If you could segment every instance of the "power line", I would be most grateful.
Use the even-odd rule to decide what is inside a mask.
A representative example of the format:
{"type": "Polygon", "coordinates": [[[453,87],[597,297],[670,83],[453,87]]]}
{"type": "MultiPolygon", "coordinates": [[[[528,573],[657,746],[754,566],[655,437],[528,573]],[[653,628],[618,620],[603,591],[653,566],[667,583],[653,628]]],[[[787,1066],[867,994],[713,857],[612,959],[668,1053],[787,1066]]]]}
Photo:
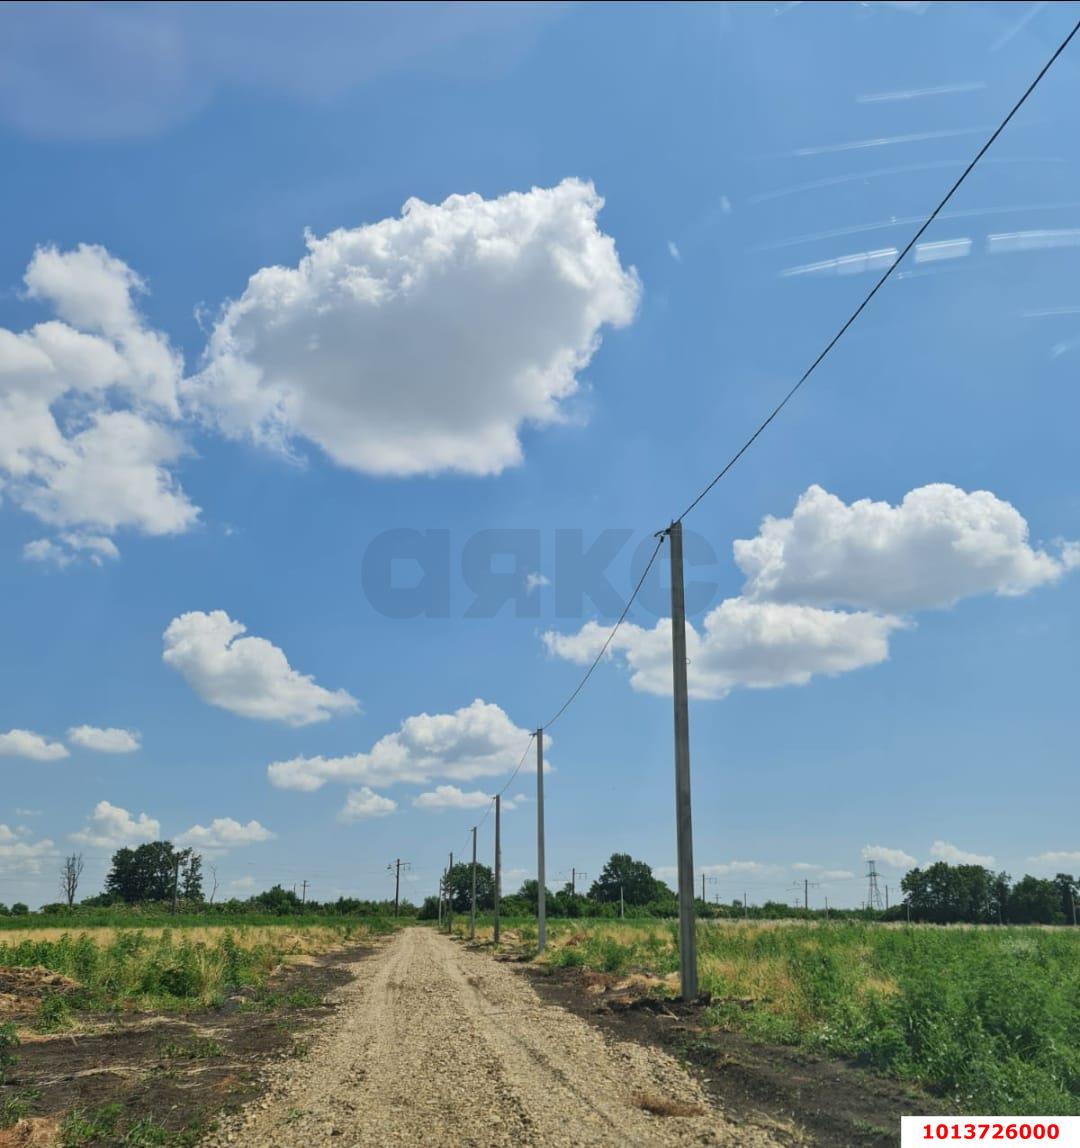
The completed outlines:
{"type": "Polygon", "coordinates": [[[663,534],[657,538],[656,545],[642,574],[616,622],[595,658],[576,687],[556,713],[542,728],[548,730],[562,715],[577,697],[606,653],[617,632],[624,621],[633,603],[638,595],[663,543],[663,534]]]}
{"type": "Polygon", "coordinates": [[[1025,102],[1080,29],[1078,20],[1002,121],[985,142],[944,196],[858,306],[801,376],[753,433],[718,473],[694,499],[678,518],[680,522],[699,504],[736,464],[800,389],[856,320],[940,213],[1025,102]]]}

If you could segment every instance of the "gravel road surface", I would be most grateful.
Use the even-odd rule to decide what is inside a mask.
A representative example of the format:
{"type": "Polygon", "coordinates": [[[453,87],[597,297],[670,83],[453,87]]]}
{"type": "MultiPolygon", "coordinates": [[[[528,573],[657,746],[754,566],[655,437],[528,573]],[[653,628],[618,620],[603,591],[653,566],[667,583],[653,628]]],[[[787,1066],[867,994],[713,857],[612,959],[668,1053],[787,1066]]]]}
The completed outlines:
{"type": "Polygon", "coordinates": [[[307,1057],[280,1062],[270,1069],[269,1091],[214,1134],[207,1144],[284,1148],[415,1145],[431,1148],[538,1146],[726,1145],[753,1148],[775,1144],[767,1128],[738,1123],[714,1108],[697,1082],[675,1059],[653,1048],[614,1041],[560,1007],[542,1003],[525,977],[480,951],[471,951],[429,928],[408,927],[353,967],[357,978],[337,993],[338,1012],[316,1036],[307,1057]]]}

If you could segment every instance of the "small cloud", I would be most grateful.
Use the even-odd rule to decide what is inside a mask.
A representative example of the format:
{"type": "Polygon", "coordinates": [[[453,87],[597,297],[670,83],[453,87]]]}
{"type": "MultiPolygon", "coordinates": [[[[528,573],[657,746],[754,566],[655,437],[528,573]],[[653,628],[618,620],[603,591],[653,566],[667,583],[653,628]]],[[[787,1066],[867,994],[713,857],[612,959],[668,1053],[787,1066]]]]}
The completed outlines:
{"type": "Polygon", "coordinates": [[[5,733],[0,733],[0,756],[18,757],[38,761],[52,761],[68,757],[69,753],[65,746],[58,742],[49,742],[42,736],[27,730],[13,729],[5,733]]]}
{"type": "Polygon", "coordinates": [[[140,812],[136,819],[129,811],[103,800],[97,804],[83,829],[70,835],[71,840],[79,844],[106,849],[113,849],[159,839],[161,830],[160,822],[140,812]]]}
{"type": "Polygon", "coordinates": [[[393,800],[377,794],[366,785],[358,789],[348,791],[346,803],[337,815],[341,821],[350,821],[385,816],[394,812],[397,808],[397,803],[393,800]]]}
{"type": "Polygon", "coordinates": [[[540,572],[531,572],[526,575],[525,582],[526,593],[531,593],[540,588],[551,584],[549,578],[540,572]]]}
{"type": "Polygon", "coordinates": [[[930,855],[939,860],[954,864],[963,864],[987,866],[993,865],[995,858],[991,855],[982,855],[972,852],[963,850],[948,842],[937,840],[932,845],[930,849],[930,855]]]}
{"type": "Polygon", "coordinates": [[[682,260],[680,249],[674,241],[669,240],[667,244],[667,248],[672,259],[680,263],[682,260]]]}
{"type": "Polygon", "coordinates": [[[100,728],[86,725],[69,728],[68,735],[69,741],[76,745],[99,752],[115,754],[123,754],[137,751],[140,747],[139,733],[121,728],[100,728]]]}
{"type": "Polygon", "coordinates": [[[276,834],[263,826],[255,819],[243,824],[232,818],[215,818],[209,827],[197,824],[175,838],[178,844],[185,847],[190,847],[209,852],[221,852],[230,848],[265,842],[275,839],[276,834]]]}
{"type": "Polygon", "coordinates": [[[105,560],[115,560],[119,558],[119,550],[109,537],[79,532],[64,532],[54,539],[44,538],[32,540],[23,546],[23,556],[24,560],[50,564],[62,569],[67,567],[83,558],[95,566],[102,566],[105,560]]]}
{"type": "Polygon", "coordinates": [[[1072,851],[1050,851],[1028,858],[1029,862],[1036,864],[1053,866],[1060,865],[1080,866],[1080,850],[1072,851]]]}
{"type": "Polygon", "coordinates": [[[243,876],[230,882],[229,887],[234,890],[241,891],[249,890],[254,888],[256,884],[255,879],[251,876],[243,876]]]}
{"type": "Polygon", "coordinates": [[[893,848],[877,845],[865,845],[862,850],[862,858],[868,861],[873,860],[891,868],[900,869],[914,867],[917,863],[916,858],[901,849],[893,848]]]}

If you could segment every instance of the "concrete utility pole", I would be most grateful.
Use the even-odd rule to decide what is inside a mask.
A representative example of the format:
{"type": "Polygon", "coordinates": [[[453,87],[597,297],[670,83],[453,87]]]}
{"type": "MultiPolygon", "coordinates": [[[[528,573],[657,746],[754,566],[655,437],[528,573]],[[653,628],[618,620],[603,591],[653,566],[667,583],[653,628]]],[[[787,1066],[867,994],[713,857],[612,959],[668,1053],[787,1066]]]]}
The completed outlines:
{"type": "MultiPolygon", "coordinates": [[[[625,915],[624,896],[622,883],[620,881],[620,919],[624,919],[625,915]]],[[[1074,908],[1074,919],[1075,917],[1075,906],[1074,908]]]]}
{"type": "Polygon", "coordinates": [[[443,910],[443,901],[445,894],[445,885],[446,877],[444,872],[440,878],[437,891],[438,913],[438,926],[440,930],[442,926],[443,910]]]}
{"type": "Polygon", "coordinates": [[[470,929],[469,934],[471,940],[475,940],[476,916],[477,848],[477,827],[472,827],[472,850],[471,883],[470,929]]]}
{"type": "Polygon", "coordinates": [[[687,1002],[698,996],[695,921],[688,702],[687,664],[682,529],[680,521],[673,521],[666,531],[670,548],[675,764],[679,918],[679,943],[681,998],[687,1002]]]}
{"type": "Polygon", "coordinates": [[[748,907],[747,894],[744,890],[743,901],[744,917],[744,921],[748,920],[748,907]]]}
{"type": "Polygon", "coordinates": [[[452,875],[453,867],[453,852],[449,853],[449,864],[447,872],[447,928],[448,934],[452,933],[453,905],[453,879],[452,875]]]}
{"type": "MultiPolygon", "coordinates": [[[[302,905],[306,905],[306,891],[309,884],[308,880],[304,879],[301,884],[302,886],[302,905]]],[[[396,911],[396,904],[395,906],[395,913],[396,911]]]]}
{"type": "Polygon", "coordinates": [[[703,872],[701,875],[701,898],[704,904],[706,898],[706,874],[703,872]]]}
{"type": "Polygon", "coordinates": [[[888,911],[889,909],[889,887],[886,883],[885,888],[885,910],[888,911]]]}
{"type": "Polygon", "coordinates": [[[571,893],[572,897],[576,895],[576,869],[572,867],[571,874],[571,893]]]}
{"type": "Polygon", "coordinates": [[[172,903],[172,912],[174,915],[178,913],[179,891],[179,870],[181,858],[177,852],[174,857],[174,885],[172,903]]]}
{"type": "Polygon", "coordinates": [[[537,760],[537,838],[538,952],[544,952],[546,945],[546,895],[544,801],[543,776],[543,727],[536,730],[537,760]]]}
{"type": "Polygon", "coordinates": [[[501,889],[501,796],[497,794],[495,798],[495,853],[494,876],[494,914],[493,937],[495,945],[500,944],[500,911],[501,889]]]}

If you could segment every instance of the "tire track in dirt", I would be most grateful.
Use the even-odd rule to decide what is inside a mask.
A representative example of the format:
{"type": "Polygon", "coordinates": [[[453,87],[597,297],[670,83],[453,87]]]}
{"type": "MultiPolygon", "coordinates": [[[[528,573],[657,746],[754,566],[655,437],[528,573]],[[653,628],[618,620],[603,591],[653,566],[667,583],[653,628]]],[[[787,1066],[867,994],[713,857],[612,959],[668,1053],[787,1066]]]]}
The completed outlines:
{"type": "Polygon", "coordinates": [[[356,979],[336,994],[339,1010],[313,1042],[309,1057],[272,1067],[269,1095],[244,1111],[206,1142],[268,1148],[310,1148],[325,1144],[371,1148],[388,1145],[505,1148],[512,1145],[593,1147],[719,1145],[761,1148],[777,1143],[767,1129],[732,1120],[714,1106],[696,1080],[674,1058],[655,1048],[612,1040],[566,1010],[542,1002],[526,979],[483,953],[470,951],[429,928],[404,928],[374,955],[354,965],[356,979]]]}

